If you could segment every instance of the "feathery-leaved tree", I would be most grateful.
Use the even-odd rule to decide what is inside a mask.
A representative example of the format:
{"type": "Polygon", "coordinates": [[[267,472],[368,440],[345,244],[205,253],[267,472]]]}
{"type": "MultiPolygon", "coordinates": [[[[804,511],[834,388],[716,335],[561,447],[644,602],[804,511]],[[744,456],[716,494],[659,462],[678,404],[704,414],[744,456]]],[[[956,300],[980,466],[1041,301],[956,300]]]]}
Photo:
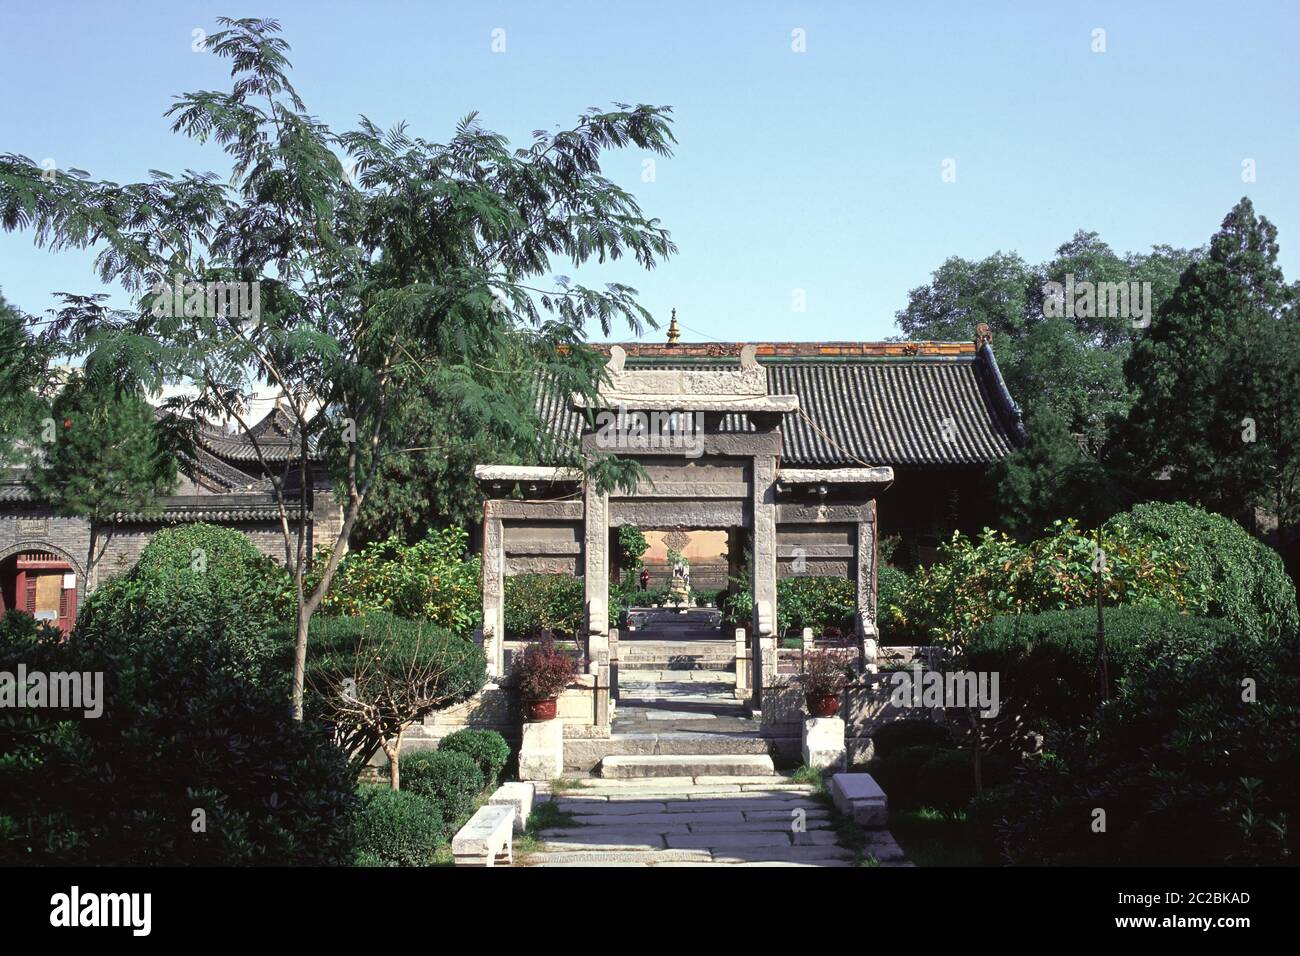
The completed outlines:
{"type": "MultiPolygon", "coordinates": [[[[617,105],[613,111],[588,110],[569,130],[535,132],[529,145],[516,149],[468,115],[445,144],[419,138],[401,124],[385,132],[364,117],[352,131],[337,133],[310,114],[289,80],[288,48],[274,20],[222,19],[206,49],[231,61],[231,89],[182,94],[169,110],[174,132],[219,145],[229,157],[232,175],[151,172],[148,181],[125,185],[94,180],[77,170],[49,175],[25,156],[0,156],[0,224],[29,230],[43,248],[96,247],[98,274],[140,296],[136,310],[109,310],[96,296],[68,298],[56,326],[66,349],[83,354],[88,368],[109,371],[153,391],[171,383],[190,387],[169,405],[186,416],[231,419],[251,438],[250,401],[258,387],[277,389],[300,434],[295,467],[306,474],[315,448],[332,449],[343,524],[316,585],[308,589],[303,578],[311,550],[299,515],[311,514],[311,482],[291,482],[287,471],[262,463],[272,478],[285,554],[298,601],[292,709],[300,717],[309,621],[329,587],[380,465],[404,446],[396,410],[405,395],[428,390],[456,408],[458,429],[506,436],[517,447],[537,449],[545,440],[530,395],[539,375],[572,392],[593,396],[601,376],[601,356],[583,344],[584,324],[596,320],[607,333],[617,319],[638,332],[650,317],[624,283],[589,288],[554,273],[554,259],[578,266],[628,257],[647,270],[676,251],[666,231],[600,170],[606,151],[628,146],[668,156],[673,141],[668,107],[617,105]],[[234,308],[206,285],[182,286],[184,309],[172,308],[177,277],[184,283],[253,283],[256,308],[234,308]]],[[[604,487],[633,485],[639,472],[634,463],[611,458],[585,462],[593,479],[604,487]]]]}

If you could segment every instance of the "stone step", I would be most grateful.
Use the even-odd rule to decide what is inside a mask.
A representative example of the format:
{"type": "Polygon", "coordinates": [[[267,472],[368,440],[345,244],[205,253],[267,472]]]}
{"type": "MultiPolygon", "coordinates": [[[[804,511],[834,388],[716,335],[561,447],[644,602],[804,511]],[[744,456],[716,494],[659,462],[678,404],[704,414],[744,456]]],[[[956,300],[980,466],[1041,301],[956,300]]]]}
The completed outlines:
{"type": "Polygon", "coordinates": [[[646,669],[620,667],[619,684],[621,689],[629,684],[713,684],[730,687],[734,686],[735,681],[734,676],[729,669],[714,669],[708,668],[684,669],[659,666],[651,668],[647,665],[646,669]]]}
{"type": "Polygon", "coordinates": [[[766,754],[673,754],[669,755],[618,755],[607,757],[601,763],[601,777],[619,779],[656,777],[705,776],[763,777],[776,775],[771,757],[766,754]]]}

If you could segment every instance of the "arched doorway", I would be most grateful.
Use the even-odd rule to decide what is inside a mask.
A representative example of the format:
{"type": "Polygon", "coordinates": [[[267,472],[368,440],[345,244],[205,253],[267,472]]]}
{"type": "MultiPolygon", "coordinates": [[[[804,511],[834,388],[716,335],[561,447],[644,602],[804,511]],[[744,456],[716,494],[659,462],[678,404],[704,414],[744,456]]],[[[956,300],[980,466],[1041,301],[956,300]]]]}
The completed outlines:
{"type": "Polygon", "coordinates": [[[22,610],[58,628],[65,634],[70,633],[77,615],[79,574],[70,560],[59,551],[43,545],[35,545],[13,550],[0,560],[0,615],[11,609],[22,610]]]}

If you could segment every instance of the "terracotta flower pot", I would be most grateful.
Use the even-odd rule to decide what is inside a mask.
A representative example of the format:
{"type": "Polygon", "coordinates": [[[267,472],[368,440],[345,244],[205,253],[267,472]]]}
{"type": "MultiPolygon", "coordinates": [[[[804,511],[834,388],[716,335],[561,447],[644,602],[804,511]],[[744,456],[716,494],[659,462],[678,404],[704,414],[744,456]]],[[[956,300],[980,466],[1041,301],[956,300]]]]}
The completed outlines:
{"type": "Polygon", "coordinates": [[[555,719],[557,715],[558,698],[550,698],[552,699],[523,701],[526,719],[530,721],[542,721],[555,719]]]}
{"type": "Polygon", "coordinates": [[[806,702],[810,716],[817,718],[834,717],[840,706],[840,696],[836,694],[807,694],[806,702]]]}

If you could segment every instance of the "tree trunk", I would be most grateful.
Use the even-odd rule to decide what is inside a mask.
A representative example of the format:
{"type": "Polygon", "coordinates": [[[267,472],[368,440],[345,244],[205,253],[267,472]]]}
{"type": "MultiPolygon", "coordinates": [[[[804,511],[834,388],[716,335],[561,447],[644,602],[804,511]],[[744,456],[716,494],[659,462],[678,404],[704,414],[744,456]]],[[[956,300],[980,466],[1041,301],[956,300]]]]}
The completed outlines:
{"type": "Polygon", "coordinates": [[[403,731],[399,730],[392,743],[385,741],[382,745],[385,754],[389,761],[390,769],[390,788],[397,792],[400,788],[400,759],[403,731]]]}
{"type": "Polygon", "coordinates": [[[1104,702],[1109,696],[1109,688],[1107,658],[1105,642],[1102,579],[1100,570],[1102,554],[1100,546],[1100,526],[1096,532],[1096,553],[1094,561],[1094,577],[1096,598],[1097,626],[1097,647],[1099,674],[1100,700],[1104,702]]]}
{"type": "Polygon", "coordinates": [[[308,631],[311,615],[310,611],[304,602],[299,605],[295,636],[295,650],[292,679],[292,705],[293,719],[301,721],[304,715],[305,662],[307,653],[308,631]]]}

